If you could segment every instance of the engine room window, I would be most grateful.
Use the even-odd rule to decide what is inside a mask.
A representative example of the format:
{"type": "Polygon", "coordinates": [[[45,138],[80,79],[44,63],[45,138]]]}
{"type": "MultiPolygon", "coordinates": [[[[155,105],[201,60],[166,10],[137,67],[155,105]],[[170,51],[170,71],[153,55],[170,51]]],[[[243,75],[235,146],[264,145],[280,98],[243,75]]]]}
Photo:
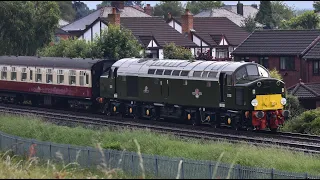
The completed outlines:
{"type": "Polygon", "coordinates": [[[189,72],[190,71],[182,71],[180,76],[188,76],[189,72]]]}
{"type": "Polygon", "coordinates": [[[211,87],[211,82],[209,81],[206,82],[206,87],[211,87]]]}
{"type": "Polygon", "coordinates": [[[37,71],[36,78],[37,82],[42,82],[42,78],[41,69],[37,69],[37,71]]]}
{"type": "Polygon", "coordinates": [[[63,84],[64,82],[64,77],[63,70],[58,70],[57,73],[58,74],[57,77],[57,83],[59,84],[63,84]]]}
{"type": "Polygon", "coordinates": [[[46,82],[48,83],[52,83],[53,79],[52,73],[52,69],[47,69],[46,72],[46,82]]]}
{"type": "Polygon", "coordinates": [[[164,70],[162,69],[157,69],[156,74],[157,75],[162,75],[162,74],[164,70]]]}
{"type": "Polygon", "coordinates": [[[7,78],[7,67],[3,67],[1,70],[1,79],[6,80],[7,78]]]}
{"type": "Polygon", "coordinates": [[[13,67],[11,69],[11,80],[16,81],[17,78],[17,74],[16,69],[17,68],[13,67]]]}
{"type": "Polygon", "coordinates": [[[194,71],[193,76],[194,77],[201,77],[201,75],[202,71],[194,71]]]}
{"type": "Polygon", "coordinates": [[[74,70],[70,70],[69,73],[69,84],[71,85],[75,85],[76,83],[76,71],[74,70]]]}
{"type": "Polygon", "coordinates": [[[208,71],[204,71],[206,72],[203,72],[202,77],[207,78],[209,72],[208,71]]]}
{"type": "Polygon", "coordinates": [[[165,70],[164,75],[171,75],[172,71],[173,70],[165,70]]]}
{"type": "Polygon", "coordinates": [[[172,74],[174,76],[179,76],[180,72],[179,70],[174,70],[172,74]]]}
{"type": "Polygon", "coordinates": [[[80,82],[79,81],[80,85],[80,86],[84,86],[85,80],[86,75],[85,77],[86,73],[84,71],[80,71],[80,78],[79,76],[80,82]]]}
{"type": "Polygon", "coordinates": [[[188,85],[187,80],[183,80],[183,85],[187,85],[187,83],[188,85]]]}
{"type": "Polygon", "coordinates": [[[21,81],[26,81],[27,77],[26,68],[22,68],[22,69],[21,73],[22,71],[21,76],[21,81]]]}
{"type": "Polygon", "coordinates": [[[156,69],[149,69],[148,72],[148,74],[154,74],[155,70],[156,69]]]}
{"type": "Polygon", "coordinates": [[[217,72],[210,72],[208,77],[211,78],[216,78],[217,74],[217,72]]]}

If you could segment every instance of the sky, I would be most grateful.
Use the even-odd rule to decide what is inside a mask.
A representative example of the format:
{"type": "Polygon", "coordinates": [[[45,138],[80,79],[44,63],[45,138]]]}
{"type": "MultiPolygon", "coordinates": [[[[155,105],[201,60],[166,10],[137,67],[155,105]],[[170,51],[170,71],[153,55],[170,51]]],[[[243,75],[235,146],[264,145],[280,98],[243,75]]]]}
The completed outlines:
{"type": "MultiPolygon", "coordinates": [[[[313,5],[312,7],[313,1],[283,1],[288,5],[293,7],[296,9],[302,10],[303,9],[309,9],[309,10],[313,9],[313,5]]],[[[103,1],[82,1],[82,2],[86,3],[89,8],[92,9],[96,9],[96,5],[101,3],[103,1]]],[[[241,1],[244,5],[259,4],[260,4],[260,1],[241,1]]],[[[158,1],[143,1],[144,4],[149,4],[152,6],[157,5],[155,4],[160,2],[158,1]]],[[[229,5],[236,5],[238,1],[222,1],[224,4],[229,5]]],[[[184,4],[188,1],[180,1],[184,4]]]]}

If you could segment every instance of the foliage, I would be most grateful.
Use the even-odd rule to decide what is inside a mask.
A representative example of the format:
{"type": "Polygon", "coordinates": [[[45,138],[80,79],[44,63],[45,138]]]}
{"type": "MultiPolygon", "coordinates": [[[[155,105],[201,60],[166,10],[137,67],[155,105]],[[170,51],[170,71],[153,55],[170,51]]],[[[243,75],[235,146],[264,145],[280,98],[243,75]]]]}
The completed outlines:
{"type": "Polygon", "coordinates": [[[275,20],[273,19],[272,12],[271,1],[260,1],[260,7],[258,13],[256,15],[255,20],[260,23],[266,26],[266,28],[270,29],[274,27],[275,24],[275,20]]]}
{"type": "Polygon", "coordinates": [[[203,53],[199,53],[201,52],[197,53],[196,60],[201,60],[212,61],[213,60],[213,56],[210,55],[210,50],[207,51],[203,53]]]}
{"type": "Polygon", "coordinates": [[[65,20],[69,22],[73,21],[74,20],[76,15],[76,11],[73,7],[72,1],[54,1],[58,3],[61,14],[61,16],[60,17],[65,20]]]}
{"type": "Polygon", "coordinates": [[[254,18],[255,17],[249,16],[248,17],[244,19],[241,23],[241,27],[245,29],[246,31],[250,33],[254,31],[255,29],[256,31],[257,25],[256,27],[256,22],[254,18]]]}
{"type": "Polygon", "coordinates": [[[96,42],[97,47],[101,48],[101,50],[103,53],[103,57],[112,59],[116,59],[116,60],[128,57],[138,57],[140,56],[140,52],[142,49],[141,45],[139,43],[134,36],[130,30],[126,29],[120,29],[120,26],[114,25],[109,25],[107,30],[106,28],[106,30],[102,32],[100,37],[97,37],[96,42]]]}
{"type": "Polygon", "coordinates": [[[319,109],[309,110],[304,112],[298,116],[294,118],[290,121],[286,123],[283,129],[285,131],[289,131],[301,133],[317,134],[318,136],[320,133],[320,109],[318,108],[319,109]]]}
{"type": "Polygon", "coordinates": [[[273,1],[271,2],[272,14],[273,18],[275,22],[275,27],[279,27],[280,26],[282,21],[285,20],[289,20],[295,16],[295,14],[294,9],[286,4],[282,1],[273,1]]]}
{"type": "Polygon", "coordinates": [[[163,16],[166,20],[168,17],[168,13],[171,13],[172,16],[175,17],[181,16],[182,12],[183,14],[184,8],[181,2],[182,1],[160,1],[160,3],[155,5],[153,13],[154,16],[163,16]]]}
{"type": "Polygon", "coordinates": [[[86,16],[94,11],[95,10],[90,10],[86,4],[80,1],[73,1],[73,2],[72,6],[76,13],[75,16],[75,20],[79,19],[85,16],[86,16]]]}
{"type": "Polygon", "coordinates": [[[60,14],[59,7],[56,2],[52,1],[0,1],[0,6],[2,10],[0,12],[0,16],[2,21],[0,23],[0,55],[35,55],[37,49],[42,47],[46,44],[48,44],[53,36],[55,29],[58,25],[59,17],[60,14]]]}
{"type": "Polygon", "coordinates": [[[281,80],[283,80],[283,79],[281,75],[277,70],[276,68],[273,69],[268,72],[270,72],[270,76],[273,78],[281,80]]]}
{"type": "Polygon", "coordinates": [[[314,1],[313,6],[315,11],[318,12],[320,11],[320,1],[314,1]]]}
{"type": "MultiPolygon", "coordinates": [[[[125,1],[124,4],[126,6],[132,6],[136,5],[141,7],[142,9],[144,5],[142,2],[143,1],[125,1]]],[[[97,5],[97,8],[99,8],[103,6],[111,6],[111,2],[113,1],[102,1],[102,3],[97,5]]]]}
{"type": "Polygon", "coordinates": [[[164,58],[169,59],[181,59],[192,60],[193,58],[192,52],[188,49],[183,47],[177,46],[173,43],[169,43],[164,46],[164,58]]]}
{"type": "Polygon", "coordinates": [[[48,141],[56,143],[69,144],[94,147],[97,142],[101,142],[101,147],[114,147],[118,149],[135,152],[137,151],[137,147],[134,141],[135,138],[139,142],[141,149],[141,153],[147,154],[199,160],[211,160],[216,161],[223,151],[225,155],[221,159],[222,163],[234,163],[246,166],[265,168],[273,168],[280,170],[294,172],[320,173],[320,165],[319,156],[313,155],[314,156],[307,155],[302,152],[294,152],[277,147],[273,148],[262,146],[252,146],[240,143],[236,144],[232,143],[190,139],[183,140],[177,137],[170,135],[157,133],[144,130],[110,130],[105,128],[97,129],[91,129],[80,127],[73,128],[54,125],[37,120],[31,117],[13,116],[2,115],[0,118],[0,131],[17,136],[34,139],[42,141],[48,141]]]}
{"type": "Polygon", "coordinates": [[[312,11],[306,11],[306,12],[298,16],[293,18],[288,21],[283,21],[281,27],[284,29],[315,29],[319,26],[320,20],[318,14],[312,11]]]}
{"type": "Polygon", "coordinates": [[[287,103],[285,106],[285,109],[290,111],[291,115],[290,113],[290,118],[287,120],[290,120],[294,118],[304,112],[305,110],[300,104],[299,99],[297,97],[290,94],[288,94],[286,95],[287,103]]]}
{"type": "Polygon", "coordinates": [[[223,5],[222,1],[188,1],[186,5],[186,8],[190,10],[192,14],[197,14],[203,10],[209,9],[222,7],[224,4],[223,5]]]}

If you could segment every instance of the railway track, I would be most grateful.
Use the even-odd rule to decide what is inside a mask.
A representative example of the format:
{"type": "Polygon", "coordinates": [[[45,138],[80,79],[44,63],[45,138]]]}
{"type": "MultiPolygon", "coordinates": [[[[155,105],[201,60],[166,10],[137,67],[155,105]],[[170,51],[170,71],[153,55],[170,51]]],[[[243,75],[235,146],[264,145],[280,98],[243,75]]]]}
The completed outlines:
{"type": "Polygon", "coordinates": [[[129,121],[129,120],[103,116],[65,111],[55,110],[44,108],[37,108],[25,106],[9,105],[4,106],[0,104],[0,113],[14,114],[19,115],[33,115],[52,121],[67,123],[78,123],[119,128],[148,129],[155,132],[168,133],[185,138],[192,138],[209,140],[220,141],[225,141],[233,143],[237,143],[241,142],[248,143],[259,146],[268,146],[285,147],[291,150],[300,151],[308,153],[313,153],[320,154],[320,136],[292,133],[285,133],[281,132],[274,134],[266,132],[259,133],[255,132],[240,131],[236,131],[225,129],[215,129],[207,127],[194,127],[190,125],[181,125],[173,123],[164,122],[158,122],[142,120],[129,121]]]}

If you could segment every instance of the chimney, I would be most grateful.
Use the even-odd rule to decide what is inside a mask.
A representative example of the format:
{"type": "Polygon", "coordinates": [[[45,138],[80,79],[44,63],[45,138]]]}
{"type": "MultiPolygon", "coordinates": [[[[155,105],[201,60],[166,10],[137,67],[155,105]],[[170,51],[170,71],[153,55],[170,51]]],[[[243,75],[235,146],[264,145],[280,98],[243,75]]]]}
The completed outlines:
{"type": "Polygon", "coordinates": [[[114,6],[112,9],[112,14],[108,14],[108,20],[110,24],[116,25],[120,25],[120,14],[117,14],[116,9],[114,6]]]}
{"type": "Polygon", "coordinates": [[[237,8],[237,14],[239,14],[243,16],[243,5],[244,4],[240,3],[240,1],[238,1],[237,8]]]}
{"type": "Polygon", "coordinates": [[[119,9],[124,9],[124,1],[112,1],[111,4],[111,6],[119,9]]]}
{"type": "Polygon", "coordinates": [[[185,14],[183,15],[181,15],[182,30],[182,34],[185,35],[187,34],[189,39],[192,40],[191,31],[192,28],[193,30],[193,16],[194,15],[190,14],[189,9],[186,9],[185,14]]]}
{"type": "Polygon", "coordinates": [[[153,8],[149,5],[151,4],[147,4],[146,8],[145,6],[144,8],[144,12],[149,15],[152,16],[152,14],[153,8]]]}

